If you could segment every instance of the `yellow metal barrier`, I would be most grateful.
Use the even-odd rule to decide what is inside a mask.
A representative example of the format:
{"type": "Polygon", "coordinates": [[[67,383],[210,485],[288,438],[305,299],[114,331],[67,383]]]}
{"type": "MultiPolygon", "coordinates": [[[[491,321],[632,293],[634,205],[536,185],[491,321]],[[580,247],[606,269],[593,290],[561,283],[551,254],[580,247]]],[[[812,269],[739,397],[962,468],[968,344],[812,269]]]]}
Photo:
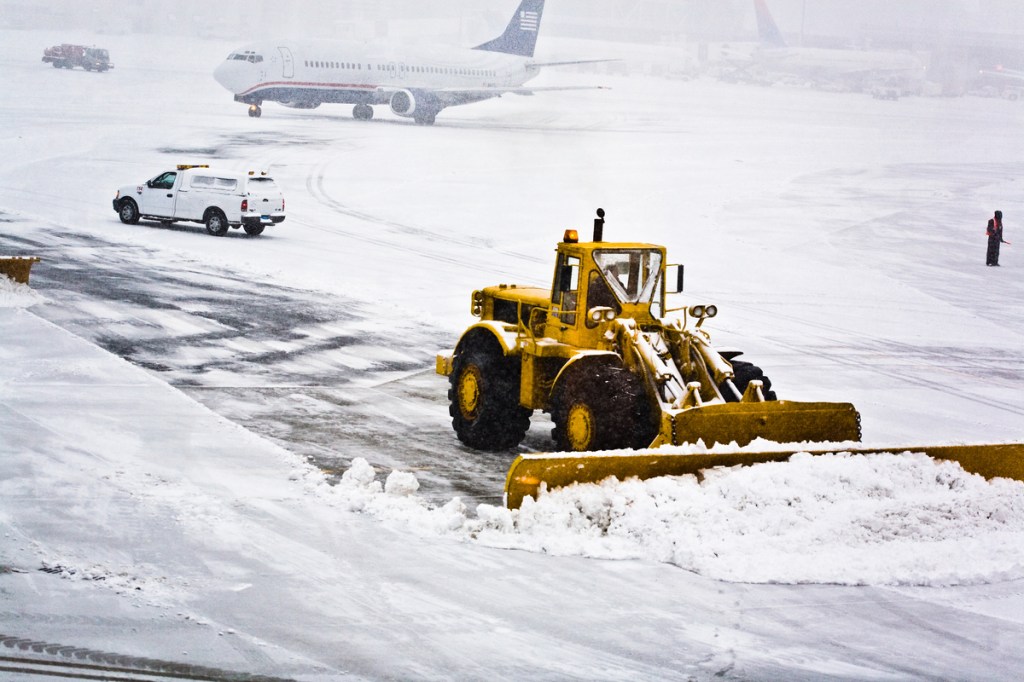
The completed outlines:
{"type": "Polygon", "coordinates": [[[0,274],[5,275],[16,282],[27,284],[29,281],[29,275],[32,264],[40,262],[40,258],[36,257],[0,257],[0,274]]]}

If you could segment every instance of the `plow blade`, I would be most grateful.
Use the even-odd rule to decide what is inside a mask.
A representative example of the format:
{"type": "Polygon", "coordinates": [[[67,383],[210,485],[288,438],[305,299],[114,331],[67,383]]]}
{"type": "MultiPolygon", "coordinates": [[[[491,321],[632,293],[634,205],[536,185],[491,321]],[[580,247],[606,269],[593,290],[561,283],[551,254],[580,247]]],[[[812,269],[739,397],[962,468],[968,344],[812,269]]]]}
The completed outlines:
{"type": "Polygon", "coordinates": [[[805,448],[797,444],[782,446],[776,451],[747,451],[740,449],[711,453],[688,454],[654,449],[648,451],[529,454],[519,456],[509,469],[505,489],[505,505],[511,509],[519,508],[525,496],[536,498],[542,483],[550,490],[576,483],[595,483],[613,475],[620,480],[632,477],[643,479],[672,475],[698,474],[701,470],[721,466],[751,465],[760,463],[786,460],[795,453],[802,452],[817,455],[840,452],[856,454],[922,452],[933,458],[958,462],[964,470],[990,478],[1002,477],[1024,481],[1024,443],[973,445],[948,445],[893,447],[876,447],[838,443],[829,449],[826,443],[814,443],[805,448]]]}
{"type": "Polygon", "coordinates": [[[715,443],[745,445],[758,438],[780,443],[860,441],[860,415],[851,403],[799,402],[781,401],[741,402],[710,404],[671,413],[664,413],[660,439],[655,443],[678,445],[703,441],[707,446],[715,443]]]}

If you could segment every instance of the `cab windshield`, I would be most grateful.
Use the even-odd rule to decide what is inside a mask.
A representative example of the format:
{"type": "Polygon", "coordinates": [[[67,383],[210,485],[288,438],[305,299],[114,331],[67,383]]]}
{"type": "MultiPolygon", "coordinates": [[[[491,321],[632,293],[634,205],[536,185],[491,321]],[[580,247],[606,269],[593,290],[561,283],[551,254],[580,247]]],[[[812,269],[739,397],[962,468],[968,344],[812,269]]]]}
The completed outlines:
{"type": "Polygon", "coordinates": [[[624,303],[651,303],[659,289],[659,283],[662,259],[660,251],[651,249],[625,249],[621,250],[601,250],[593,252],[595,262],[617,298],[624,303]]]}

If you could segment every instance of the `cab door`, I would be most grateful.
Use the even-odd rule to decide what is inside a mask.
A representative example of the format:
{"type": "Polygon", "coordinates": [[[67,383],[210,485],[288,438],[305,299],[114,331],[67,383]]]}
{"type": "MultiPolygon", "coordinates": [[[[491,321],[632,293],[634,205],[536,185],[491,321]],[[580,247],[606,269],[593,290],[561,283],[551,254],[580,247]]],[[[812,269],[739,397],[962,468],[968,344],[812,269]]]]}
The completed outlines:
{"type": "Polygon", "coordinates": [[[139,202],[140,214],[145,215],[163,217],[173,217],[175,190],[178,174],[172,170],[161,174],[149,181],[143,186],[139,202]]]}
{"type": "Polygon", "coordinates": [[[292,54],[289,47],[279,46],[278,49],[282,58],[282,77],[290,79],[294,77],[294,63],[292,54]]]}
{"type": "Polygon", "coordinates": [[[578,340],[578,324],[581,316],[579,312],[582,254],[560,252],[557,261],[552,292],[551,308],[544,335],[564,343],[575,344],[578,340]]]}

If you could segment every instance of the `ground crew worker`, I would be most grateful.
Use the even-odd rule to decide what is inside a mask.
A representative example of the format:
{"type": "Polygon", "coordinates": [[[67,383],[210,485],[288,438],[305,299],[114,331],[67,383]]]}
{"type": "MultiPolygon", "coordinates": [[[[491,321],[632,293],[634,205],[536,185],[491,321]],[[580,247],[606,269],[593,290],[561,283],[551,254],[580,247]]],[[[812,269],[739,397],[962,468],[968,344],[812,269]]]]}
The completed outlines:
{"type": "Polygon", "coordinates": [[[988,220],[986,231],[988,238],[988,243],[986,257],[986,266],[999,266],[998,262],[999,258],[1000,244],[1005,243],[1010,244],[1003,239],[1002,211],[998,210],[994,214],[994,218],[988,220]]]}

